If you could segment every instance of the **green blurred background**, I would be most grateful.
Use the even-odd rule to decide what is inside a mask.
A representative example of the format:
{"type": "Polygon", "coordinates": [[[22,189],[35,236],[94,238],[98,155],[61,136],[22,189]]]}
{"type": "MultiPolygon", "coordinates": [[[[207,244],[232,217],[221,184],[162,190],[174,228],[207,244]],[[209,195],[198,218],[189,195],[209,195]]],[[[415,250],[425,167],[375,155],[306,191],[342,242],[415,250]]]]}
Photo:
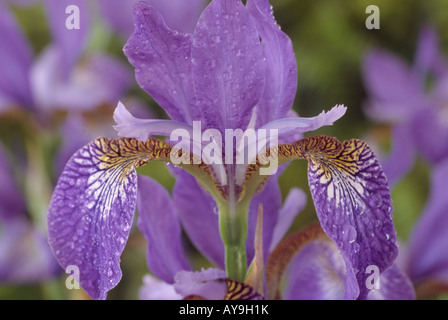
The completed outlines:
{"type": "MultiPolygon", "coordinates": [[[[380,47],[392,51],[411,63],[414,55],[418,33],[423,24],[431,23],[439,33],[441,49],[448,53],[448,19],[448,0],[385,0],[381,1],[367,0],[272,0],[275,16],[282,29],[292,40],[298,63],[298,88],[294,109],[302,116],[313,116],[338,104],[345,104],[348,108],[346,115],[333,126],[320,129],[317,133],[332,135],[341,140],[353,138],[369,139],[373,137],[382,142],[381,146],[387,152],[390,131],[387,125],[371,122],[364,115],[362,108],[366,96],[361,77],[360,67],[364,53],[371,47],[380,47]],[[368,16],[365,9],[370,5],[377,5],[380,10],[380,29],[367,30],[365,23],[368,16]]],[[[399,239],[405,243],[416,219],[424,207],[428,192],[430,169],[422,160],[418,160],[414,168],[392,191],[394,218],[399,239]]],[[[123,279],[118,286],[109,293],[109,299],[136,299],[143,275],[148,272],[145,260],[145,242],[135,226],[122,258],[123,279]]],[[[65,287],[66,275],[62,274],[60,278],[42,284],[24,285],[0,285],[0,299],[78,299],[87,298],[81,290],[68,291],[65,287]]],[[[294,161],[279,179],[284,197],[292,187],[301,187],[308,195],[307,207],[299,215],[291,229],[292,232],[317,219],[308,189],[305,161],[294,161]]],[[[43,12],[38,5],[27,8],[17,8],[15,12],[37,53],[48,43],[49,37],[43,12]]],[[[102,24],[98,22],[91,42],[93,47],[98,47],[125,60],[121,50],[124,42],[106,33],[102,24]]],[[[170,189],[174,182],[162,163],[155,163],[138,170],[142,174],[149,175],[170,189]]],[[[140,98],[161,117],[165,115],[142,90],[135,88],[132,93],[140,98]]],[[[46,131],[43,144],[49,151],[57,149],[58,140],[46,131]]],[[[20,126],[13,123],[8,125],[0,118],[2,139],[20,126]]],[[[51,166],[51,155],[46,155],[43,160],[46,166],[51,166]]],[[[207,266],[206,262],[198,258],[197,264],[207,266]]]]}

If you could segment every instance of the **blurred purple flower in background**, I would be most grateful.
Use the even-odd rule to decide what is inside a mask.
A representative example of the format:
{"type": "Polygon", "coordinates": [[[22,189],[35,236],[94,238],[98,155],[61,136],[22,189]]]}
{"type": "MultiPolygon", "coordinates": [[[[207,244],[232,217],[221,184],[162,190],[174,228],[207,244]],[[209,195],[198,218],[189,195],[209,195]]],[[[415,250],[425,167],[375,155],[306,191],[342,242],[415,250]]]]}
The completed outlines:
{"type": "Polygon", "coordinates": [[[408,65],[404,59],[382,49],[373,49],[367,53],[363,63],[363,76],[366,89],[368,93],[368,100],[366,108],[366,113],[371,119],[392,125],[392,145],[390,153],[383,166],[389,180],[393,184],[401,179],[413,166],[416,152],[432,165],[440,162],[448,157],[448,110],[447,106],[448,70],[448,65],[438,46],[437,36],[433,28],[427,26],[421,29],[413,65],[408,65]]]}
{"type": "Polygon", "coordinates": [[[404,59],[382,49],[373,49],[365,56],[363,74],[367,91],[369,93],[366,114],[378,123],[388,123],[392,128],[392,144],[390,152],[383,165],[385,171],[391,183],[395,184],[405,177],[414,166],[416,157],[422,157],[430,170],[430,188],[426,204],[414,226],[408,242],[402,245],[399,265],[409,276],[417,290],[417,295],[421,297],[431,297],[441,292],[446,292],[448,287],[448,271],[446,243],[447,243],[448,213],[448,204],[446,200],[445,182],[447,177],[448,151],[448,63],[439,46],[437,34],[432,26],[425,26],[420,31],[413,64],[409,65],[404,59]]]}

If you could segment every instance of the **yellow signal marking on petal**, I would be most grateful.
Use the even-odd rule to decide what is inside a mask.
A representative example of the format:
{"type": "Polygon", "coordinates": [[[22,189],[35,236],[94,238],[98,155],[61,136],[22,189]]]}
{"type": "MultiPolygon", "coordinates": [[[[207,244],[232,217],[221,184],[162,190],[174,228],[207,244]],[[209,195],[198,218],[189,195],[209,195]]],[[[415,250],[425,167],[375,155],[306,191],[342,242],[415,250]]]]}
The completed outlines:
{"type": "Polygon", "coordinates": [[[225,279],[226,289],[226,294],[224,300],[259,300],[263,299],[263,296],[256,292],[253,288],[246,284],[236,281],[229,279],[225,279]]]}
{"type": "Polygon", "coordinates": [[[105,170],[120,167],[123,180],[129,174],[130,170],[145,165],[150,161],[160,161],[171,162],[171,155],[177,153],[177,157],[188,159],[178,165],[193,174],[202,176],[204,181],[211,182],[211,186],[220,196],[225,197],[224,193],[220,186],[215,182],[211,168],[196,155],[194,154],[175,149],[169,144],[161,140],[153,138],[149,138],[145,143],[133,138],[128,138],[112,139],[101,137],[93,141],[97,149],[91,151],[95,158],[93,161],[97,161],[99,170],[105,170]]]}
{"type": "Polygon", "coordinates": [[[303,156],[310,161],[311,169],[316,171],[317,174],[322,174],[326,180],[330,180],[333,175],[333,171],[330,170],[329,165],[334,168],[352,175],[356,175],[360,167],[360,156],[367,145],[363,141],[354,139],[346,141],[342,143],[333,137],[323,136],[316,136],[296,141],[295,146],[303,156]]]}
{"type": "MultiPolygon", "coordinates": [[[[283,144],[269,148],[263,153],[258,155],[255,163],[248,166],[245,175],[245,183],[240,194],[240,200],[245,196],[251,192],[260,192],[259,188],[249,191],[246,188],[249,180],[257,180],[253,183],[257,185],[262,185],[269,176],[260,176],[260,168],[274,159],[278,160],[279,165],[292,160],[305,159],[309,161],[309,169],[320,177],[320,182],[325,184],[334,179],[337,181],[343,181],[348,177],[349,180],[353,180],[365,159],[360,159],[367,146],[365,142],[356,139],[340,142],[336,138],[328,136],[314,136],[302,139],[290,144],[283,144]]],[[[352,182],[353,187],[361,193],[363,189],[358,182],[352,182]]]]}

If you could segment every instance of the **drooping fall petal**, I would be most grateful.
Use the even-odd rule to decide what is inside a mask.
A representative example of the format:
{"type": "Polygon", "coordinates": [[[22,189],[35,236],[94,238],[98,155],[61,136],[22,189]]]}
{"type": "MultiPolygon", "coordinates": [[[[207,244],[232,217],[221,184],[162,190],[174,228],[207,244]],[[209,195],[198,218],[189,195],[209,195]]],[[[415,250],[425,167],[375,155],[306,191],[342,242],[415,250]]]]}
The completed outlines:
{"type": "MultiPolygon", "coordinates": [[[[356,278],[359,285],[360,297],[364,298],[368,291],[364,284],[367,276],[365,272],[367,267],[372,265],[378,267],[381,273],[392,265],[398,253],[395,231],[391,213],[392,209],[390,193],[386,177],[372,151],[365,142],[358,140],[351,140],[341,143],[334,138],[326,137],[312,137],[299,141],[298,147],[305,155],[309,162],[308,176],[310,188],[319,219],[326,234],[334,241],[344,257],[347,269],[347,287],[351,277],[356,278]]],[[[346,298],[359,298],[354,295],[346,298]]]]}
{"type": "Polygon", "coordinates": [[[80,149],[68,162],[58,181],[49,209],[48,222],[49,243],[59,263],[64,269],[71,265],[78,267],[80,274],[80,284],[93,299],[105,299],[108,291],[121,280],[120,257],[128,238],[133,218],[137,194],[137,177],[135,168],[148,162],[150,157],[157,158],[158,151],[163,150],[161,158],[166,157],[167,147],[163,142],[156,140],[150,140],[145,144],[133,139],[122,139],[118,140],[99,138],[80,149]]]}

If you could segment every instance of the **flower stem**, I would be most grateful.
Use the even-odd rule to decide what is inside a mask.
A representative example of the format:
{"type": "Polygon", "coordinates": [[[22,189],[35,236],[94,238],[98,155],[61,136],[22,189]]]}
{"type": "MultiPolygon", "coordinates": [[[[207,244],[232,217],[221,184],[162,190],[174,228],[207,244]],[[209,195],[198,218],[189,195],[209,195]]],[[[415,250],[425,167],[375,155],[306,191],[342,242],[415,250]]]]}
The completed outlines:
{"type": "Polygon", "coordinates": [[[243,282],[247,271],[246,250],[247,228],[248,225],[247,221],[248,211],[247,212],[248,206],[238,206],[236,212],[230,214],[228,206],[220,206],[219,216],[220,214],[220,233],[225,246],[225,258],[226,276],[231,279],[243,282]]]}
{"type": "Polygon", "coordinates": [[[228,173],[229,188],[228,197],[225,201],[218,203],[219,213],[220,232],[222,240],[225,246],[225,260],[226,274],[228,278],[239,281],[244,281],[247,272],[246,249],[246,242],[248,230],[248,211],[250,201],[238,202],[235,187],[233,176],[234,172],[234,168],[229,168],[228,173]]]}

